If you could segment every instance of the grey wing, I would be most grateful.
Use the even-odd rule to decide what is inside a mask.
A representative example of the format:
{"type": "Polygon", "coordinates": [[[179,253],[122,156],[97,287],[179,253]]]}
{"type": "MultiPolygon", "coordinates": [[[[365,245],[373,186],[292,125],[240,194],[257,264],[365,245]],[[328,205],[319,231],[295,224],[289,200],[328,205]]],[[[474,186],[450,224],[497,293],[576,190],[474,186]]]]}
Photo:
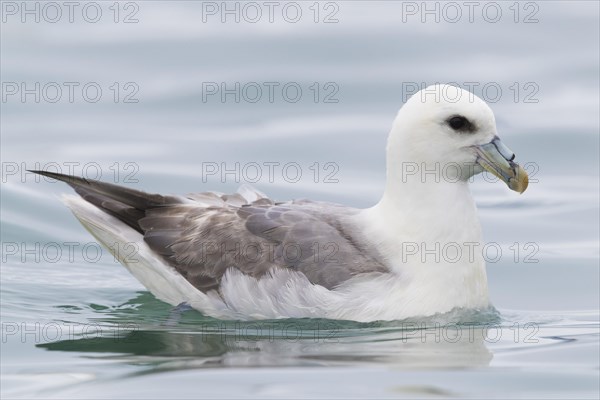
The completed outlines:
{"type": "Polygon", "coordinates": [[[361,234],[350,218],[356,210],[332,204],[307,201],[298,201],[276,204],[256,190],[244,186],[234,195],[225,195],[210,192],[190,195],[186,197],[152,194],[103,182],[44,171],[32,171],[41,175],[66,182],[84,199],[106,213],[118,219],[142,235],[149,246],[198,289],[205,292],[218,287],[227,269],[236,268],[246,274],[258,278],[279,268],[290,268],[303,274],[313,283],[332,289],[356,274],[377,272],[384,273],[389,272],[382,258],[361,234]]]}
{"type": "Polygon", "coordinates": [[[227,269],[233,267],[248,275],[258,278],[278,268],[289,268],[302,273],[312,282],[331,289],[355,275],[370,272],[389,272],[378,255],[360,239],[358,230],[347,219],[353,210],[330,204],[304,201],[275,204],[265,197],[243,205],[243,196],[220,196],[204,193],[189,197],[201,201],[197,206],[186,204],[155,208],[146,211],[146,216],[139,221],[145,240],[153,250],[159,254],[191,283],[200,290],[205,291],[217,288],[227,269]],[[209,198],[213,203],[206,207],[209,198]]]}

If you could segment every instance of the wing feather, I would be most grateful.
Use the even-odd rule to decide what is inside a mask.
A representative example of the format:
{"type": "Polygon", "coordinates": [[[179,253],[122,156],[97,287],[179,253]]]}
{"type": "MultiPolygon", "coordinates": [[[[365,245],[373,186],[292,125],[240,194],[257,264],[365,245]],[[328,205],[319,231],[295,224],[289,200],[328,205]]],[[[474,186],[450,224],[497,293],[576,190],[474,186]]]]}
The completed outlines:
{"type": "Polygon", "coordinates": [[[277,269],[291,269],[305,275],[310,282],[331,289],[356,275],[364,273],[389,273],[384,261],[360,230],[353,222],[352,217],[358,210],[328,203],[299,200],[277,204],[260,192],[246,185],[241,187],[237,193],[229,195],[216,192],[195,193],[183,197],[151,194],[102,182],[42,171],[33,171],[40,174],[64,181],[73,187],[82,198],[107,214],[117,218],[142,235],[151,250],[162,258],[189,282],[204,293],[218,288],[228,269],[234,268],[249,276],[258,278],[277,269]]]}
{"type": "Polygon", "coordinates": [[[210,288],[217,287],[228,268],[235,268],[247,275],[258,278],[276,268],[289,268],[302,273],[312,282],[330,289],[360,273],[378,272],[382,273],[389,272],[382,259],[370,249],[358,248],[355,243],[361,241],[352,236],[359,234],[358,229],[354,229],[348,217],[356,211],[327,203],[316,203],[304,201],[274,204],[271,200],[261,198],[249,204],[240,204],[238,197],[223,197],[224,205],[219,207],[192,206],[188,205],[156,208],[148,211],[146,217],[140,220],[140,225],[145,232],[145,241],[192,283],[201,289],[197,281],[211,282],[210,288]]]}

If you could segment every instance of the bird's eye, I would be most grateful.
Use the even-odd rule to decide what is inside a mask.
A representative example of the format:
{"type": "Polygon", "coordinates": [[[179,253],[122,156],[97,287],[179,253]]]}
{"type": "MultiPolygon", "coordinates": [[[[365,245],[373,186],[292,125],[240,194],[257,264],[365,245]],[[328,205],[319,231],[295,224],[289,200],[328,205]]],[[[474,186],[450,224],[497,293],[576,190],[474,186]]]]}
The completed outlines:
{"type": "Polygon", "coordinates": [[[465,126],[467,121],[466,118],[462,117],[458,116],[460,117],[455,117],[451,118],[448,122],[451,127],[455,130],[458,130],[464,127],[465,126]]]}
{"type": "Polygon", "coordinates": [[[474,127],[468,119],[462,116],[456,116],[449,118],[447,121],[448,124],[453,130],[458,131],[469,131],[469,132],[474,130],[474,127]]]}

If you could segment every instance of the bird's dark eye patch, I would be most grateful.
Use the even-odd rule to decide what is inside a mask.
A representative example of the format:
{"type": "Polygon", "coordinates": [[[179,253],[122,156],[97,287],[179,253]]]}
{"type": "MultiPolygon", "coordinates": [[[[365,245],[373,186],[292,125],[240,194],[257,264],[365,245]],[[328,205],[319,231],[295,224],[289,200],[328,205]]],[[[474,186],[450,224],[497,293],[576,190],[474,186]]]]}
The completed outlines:
{"type": "Polygon", "coordinates": [[[456,131],[463,132],[471,132],[475,131],[475,127],[468,119],[464,117],[459,115],[460,116],[455,116],[451,117],[446,121],[451,128],[456,131]]]}

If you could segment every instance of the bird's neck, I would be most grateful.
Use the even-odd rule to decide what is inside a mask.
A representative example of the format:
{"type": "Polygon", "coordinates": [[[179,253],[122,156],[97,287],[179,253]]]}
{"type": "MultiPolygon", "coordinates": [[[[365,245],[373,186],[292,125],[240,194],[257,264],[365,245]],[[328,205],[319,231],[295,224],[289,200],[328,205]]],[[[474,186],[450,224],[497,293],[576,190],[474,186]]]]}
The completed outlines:
{"type": "Polygon", "coordinates": [[[409,179],[403,183],[402,181],[388,181],[382,198],[373,208],[373,212],[386,216],[390,221],[396,221],[400,223],[404,221],[410,221],[423,227],[429,233],[440,231],[451,231],[467,224],[478,224],[476,209],[467,182],[423,182],[409,179]]]}
{"type": "Polygon", "coordinates": [[[386,264],[397,277],[397,292],[407,293],[408,297],[419,297],[410,290],[417,288],[427,288],[427,301],[438,309],[447,311],[455,307],[479,308],[487,306],[489,302],[485,266],[482,250],[481,228],[474,203],[467,182],[414,178],[402,179],[401,172],[388,170],[385,192],[379,203],[361,214],[363,231],[382,256],[386,264]]]}
{"type": "Polygon", "coordinates": [[[385,190],[381,199],[376,205],[365,212],[372,221],[378,222],[372,225],[382,228],[378,235],[389,246],[400,247],[404,242],[438,243],[442,246],[449,241],[460,242],[481,242],[481,230],[475,204],[466,181],[445,176],[437,170],[437,163],[396,161],[388,157],[387,175],[385,190]]]}

